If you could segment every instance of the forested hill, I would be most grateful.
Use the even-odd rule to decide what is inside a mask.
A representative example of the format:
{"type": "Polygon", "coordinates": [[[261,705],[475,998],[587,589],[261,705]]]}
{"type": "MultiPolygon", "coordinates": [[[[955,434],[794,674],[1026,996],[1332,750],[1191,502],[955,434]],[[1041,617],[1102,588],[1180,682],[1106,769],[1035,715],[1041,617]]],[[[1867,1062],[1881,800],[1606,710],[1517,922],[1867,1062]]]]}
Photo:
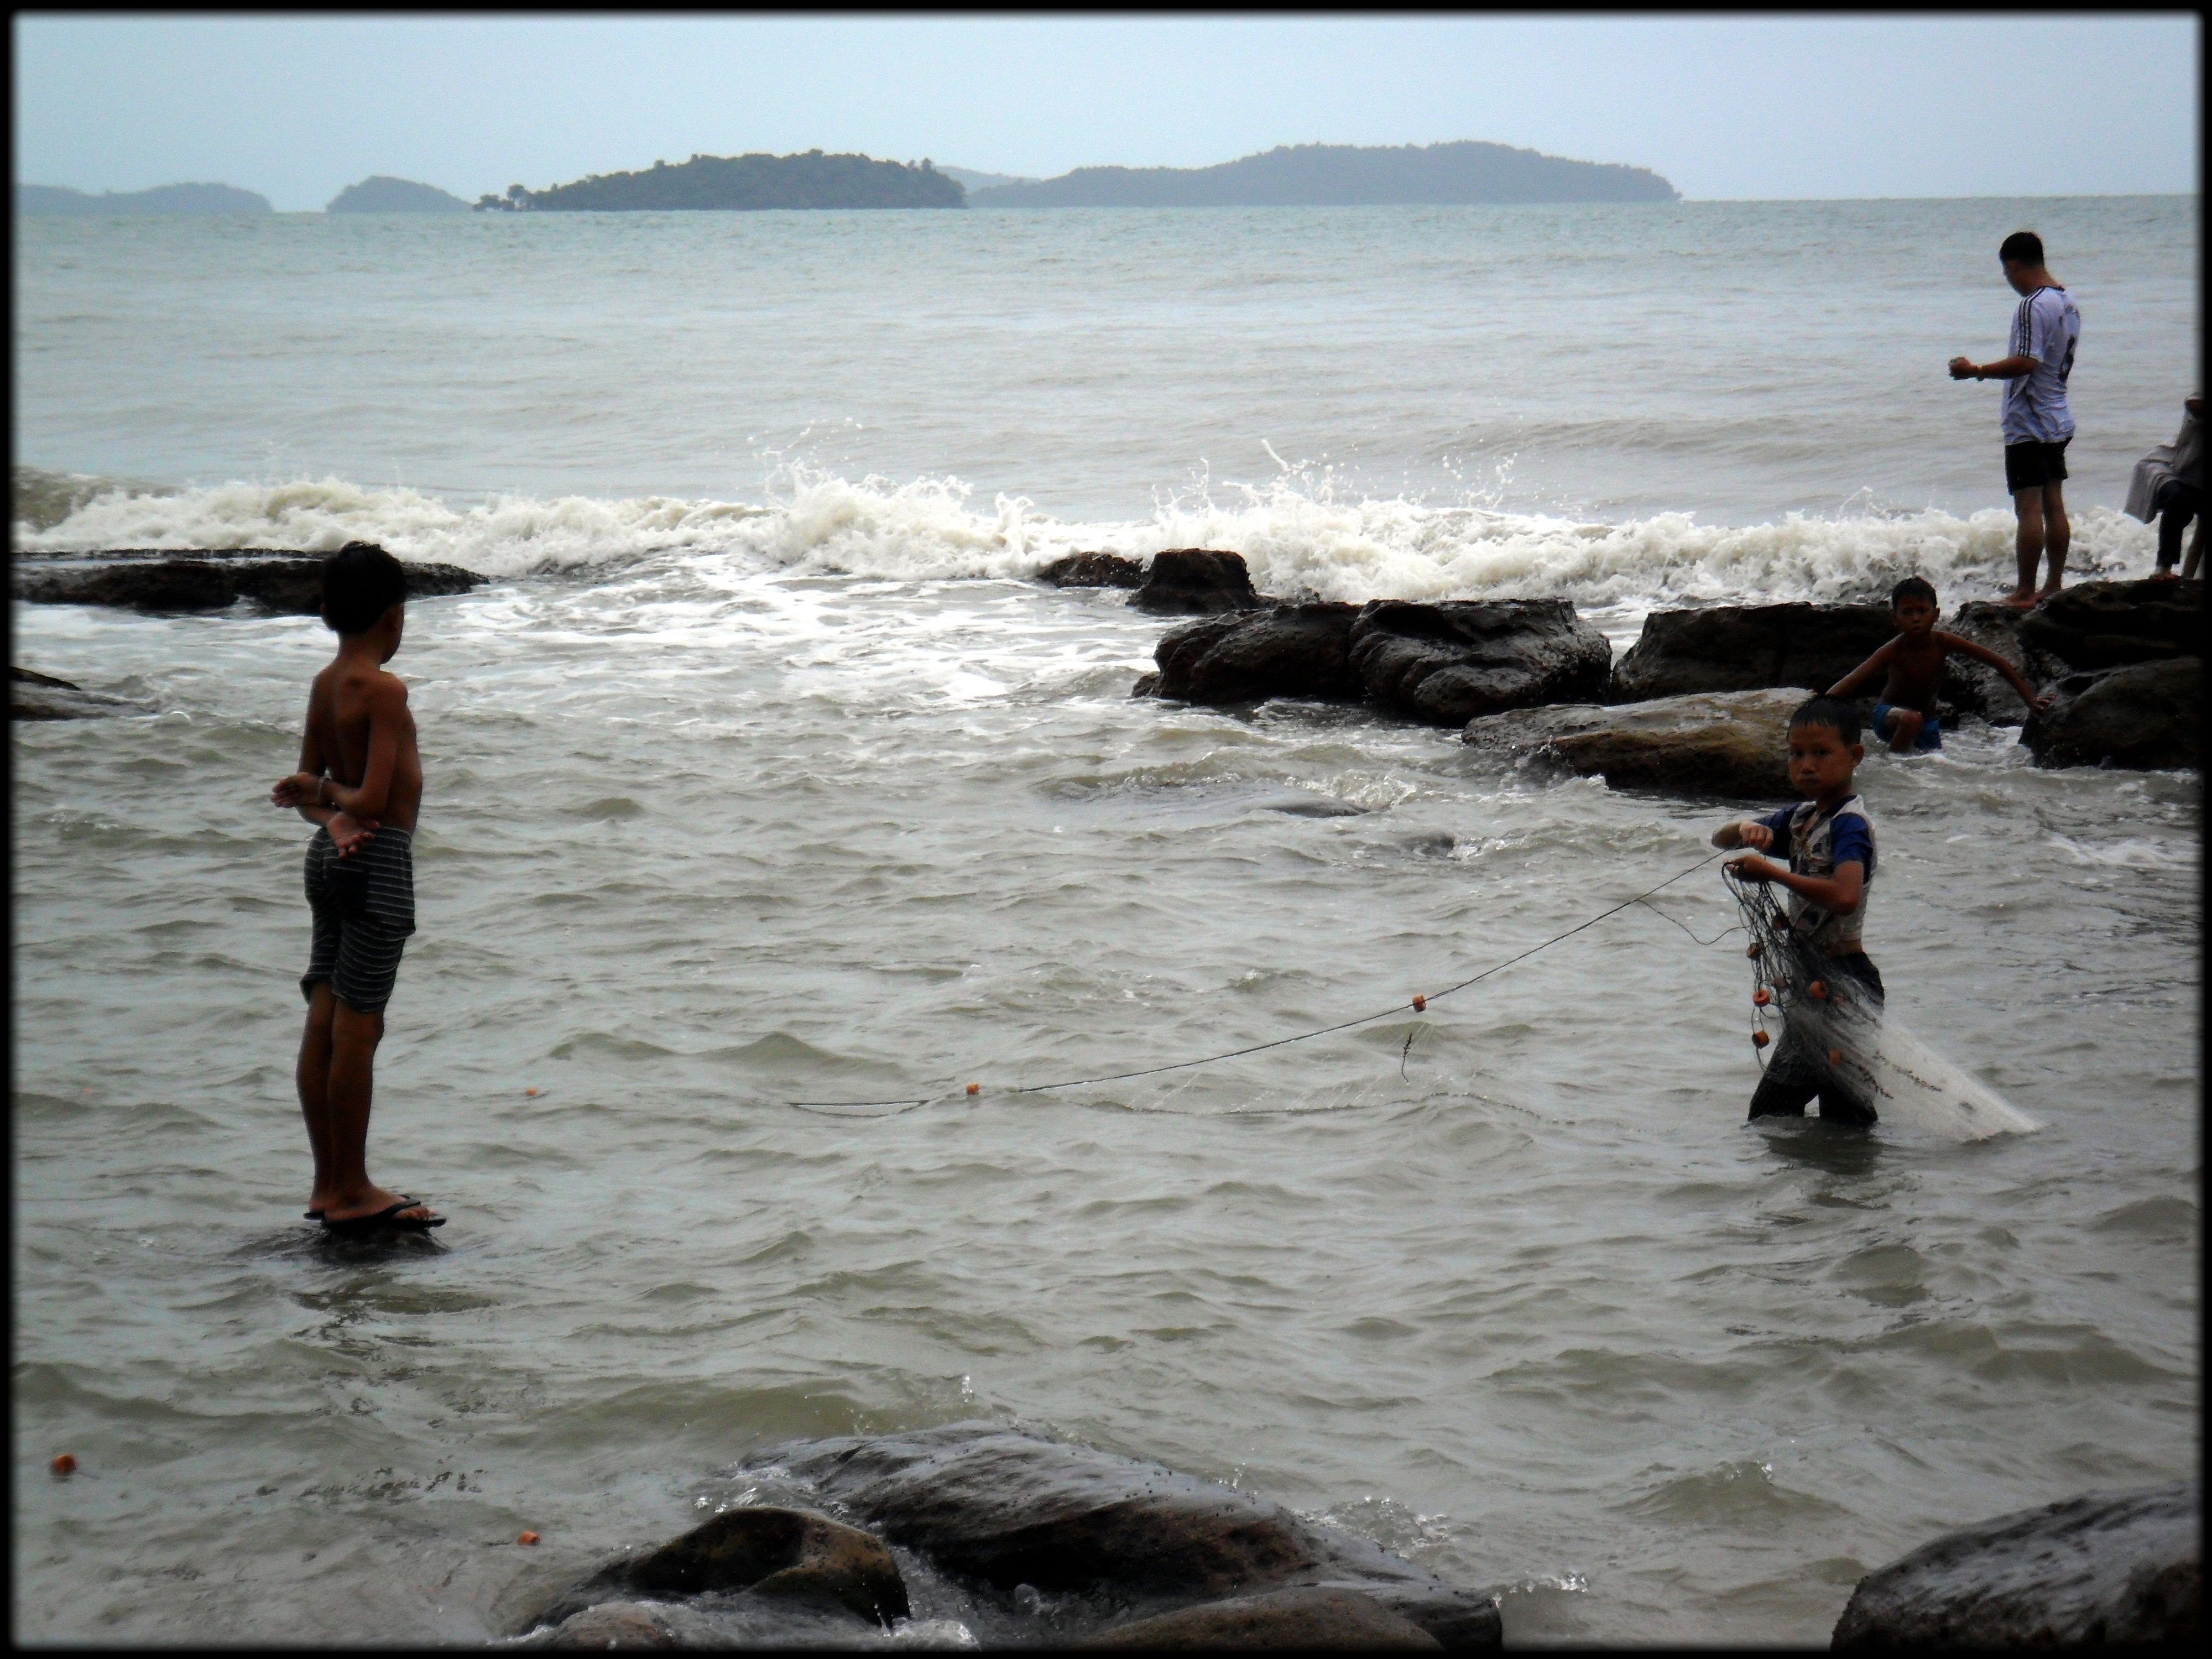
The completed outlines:
{"type": "Polygon", "coordinates": [[[486,197],[477,206],[538,211],[712,210],[715,210],[963,208],[966,198],[963,185],[925,161],[914,166],[852,154],[827,155],[817,149],[784,156],[756,154],[733,157],[696,155],[678,165],[658,162],[649,170],[599,175],[532,192],[517,185],[503,198],[486,197]]]}
{"type": "Polygon", "coordinates": [[[975,191],[971,205],[983,207],[1338,205],[1675,201],[1680,195],[1667,180],[1646,168],[1574,161],[1486,142],[1455,142],[1422,147],[1361,147],[1320,144],[1285,147],[1201,169],[1087,167],[1042,181],[975,191]]]}
{"type": "Polygon", "coordinates": [[[17,213],[97,215],[110,214],[270,214],[272,204],[261,194],[211,182],[166,185],[139,191],[92,194],[64,187],[17,184],[15,192],[15,207],[17,213]]]}

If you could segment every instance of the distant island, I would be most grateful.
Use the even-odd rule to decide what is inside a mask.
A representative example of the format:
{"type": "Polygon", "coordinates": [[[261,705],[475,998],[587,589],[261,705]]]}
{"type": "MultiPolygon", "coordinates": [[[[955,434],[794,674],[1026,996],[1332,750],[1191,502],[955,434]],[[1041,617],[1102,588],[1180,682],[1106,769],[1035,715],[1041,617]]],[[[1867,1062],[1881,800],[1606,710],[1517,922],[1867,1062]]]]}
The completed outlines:
{"type": "Polygon", "coordinates": [[[325,213],[389,214],[393,213],[462,213],[471,210],[471,204],[432,185],[384,175],[374,175],[345,188],[326,205],[325,213]]]}
{"type": "Polygon", "coordinates": [[[131,192],[106,192],[97,195],[64,187],[16,184],[14,202],[17,214],[270,214],[271,204],[262,195],[219,184],[179,183],[131,192]]]}
{"type": "Polygon", "coordinates": [[[1362,147],[1318,144],[1284,147],[1219,165],[1194,169],[1088,167],[1051,179],[976,190],[970,202],[977,209],[1073,206],[1230,206],[1672,202],[1680,198],[1669,182],[1647,168],[1568,160],[1495,143],[1459,141],[1422,147],[1362,147]]]}
{"type": "Polygon", "coordinates": [[[607,211],[962,208],[966,205],[964,187],[927,160],[910,165],[852,154],[829,155],[817,149],[785,156],[754,154],[734,157],[695,155],[682,164],[659,162],[650,170],[598,175],[538,191],[512,185],[503,198],[486,194],[475,205],[477,210],[607,211]]]}
{"type": "Polygon", "coordinates": [[[951,166],[938,166],[937,171],[957,180],[969,192],[1006,185],[1040,182],[1035,176],[1009,174],[985,172],[951,166]]]}

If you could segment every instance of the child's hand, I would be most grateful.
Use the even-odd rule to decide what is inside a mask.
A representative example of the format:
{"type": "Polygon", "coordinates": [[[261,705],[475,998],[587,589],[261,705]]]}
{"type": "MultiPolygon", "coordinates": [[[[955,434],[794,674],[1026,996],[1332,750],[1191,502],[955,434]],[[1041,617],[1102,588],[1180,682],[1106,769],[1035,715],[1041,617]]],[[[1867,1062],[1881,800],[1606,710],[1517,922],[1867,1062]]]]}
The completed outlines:
{"type": "Polygon", "coordinates": [[[1773,832],[1771,827],[1764,823],[1753,821],[1738,825],[1739,842],[1745,847],[1764,851],[1772,845],[1773,832]]]}
{"type": "Polygon", "coordinates": [[[1965,356],[1956,356],[1951,360],[1948,367],[1951,377],[1954,380],[1963,380],[1972,378],[1976,371],[1976,365],[1965,356]]]}
{"type": "Polygon", "coordinates": [[[2039,714],[2047,713],[2053,705],[2054,699],[2050,694],[2036,694],[2027,699],[2028,706],[2032,711],[2039,714]]]}
{"type": "Polygon", "coordinates": [[[295,808],[317,805],[321,780],[319,776],[301,772],[289,775],[279,781],[271,789],[271,803],[281,808],[295,808]]]}
{"type": "Polygon", "coordinates": [[[356,819],[343,811],[333,815],[325,826],[338,855],[342,858],[352,855],[374,838],[377,824],[374,819],[356,819]]]}
{"type": "Polygon", "coordinates": [[[1758,856],[1748,856],[1730,861],[1726,868],[1740,879],[1761,884],[1770,881],[1778,873],[1778,866],[1758,856]]]}

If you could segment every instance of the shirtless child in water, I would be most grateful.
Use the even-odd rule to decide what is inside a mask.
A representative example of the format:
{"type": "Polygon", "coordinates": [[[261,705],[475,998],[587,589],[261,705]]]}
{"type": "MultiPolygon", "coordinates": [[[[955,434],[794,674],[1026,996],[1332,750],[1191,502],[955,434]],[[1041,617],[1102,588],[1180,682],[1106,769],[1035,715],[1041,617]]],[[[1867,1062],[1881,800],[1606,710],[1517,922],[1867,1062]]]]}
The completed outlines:
{"type": "Polygon", "coordinates": [[[387,1227],[424,1229],[444,1224],[425,1205],[371,1182],[364,1162],[373,1090],[373,1062],[406,939],[415,930],[411,846],[424,784],[404,684],[381,666],[398,650],[404,629],[405,578],[399,562],[380,547],[356,541],[330,558],[324,569],[323,619],[338,635],[337,653],[313,681],[297,772],[273,787],[271,799],[320,827],[307,848],[305,888],[313,922],[310,963],[300,983],[309,1006],[295,1076],[315,1164],[307,1217],[334,1232],[387,1227]]]}
{"type": "Polygon", "coordinates": [[[1994,652],[1959,635],[1935,629],[1939,602],[1932,585],[1917,575],[1899,582],[1893,592],[1893,617],[1899,633],[1826,693],[1829,697],[1848,701],[1857,689],[1886,669],[1887,680],[1873,710],[1872,730],[1897,753],[1941,749],[1941,729],[1935,710],[1946,656],[1956,652],[1996,667],[2003,673],[2033,711],[2047,710],[2051,699],[2036,692],[2015,666],[1994,652]]]}

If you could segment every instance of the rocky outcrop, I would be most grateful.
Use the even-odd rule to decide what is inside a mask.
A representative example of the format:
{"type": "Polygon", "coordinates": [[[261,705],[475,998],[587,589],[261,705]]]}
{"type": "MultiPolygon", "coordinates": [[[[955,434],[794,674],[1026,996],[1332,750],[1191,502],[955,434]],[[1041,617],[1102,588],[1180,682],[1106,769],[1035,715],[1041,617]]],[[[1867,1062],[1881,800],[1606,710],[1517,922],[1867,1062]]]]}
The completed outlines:
{"type": "Polygon", "coordinates": [[[1788,718],[1805,696],[1798,687],[1716,694],[1693,694],[1613,706],[1576,705],[1528,709],[1476,719],[1465,728],[1464,742],[1507,756],[1544,759],[1583,775],[1601,775],[1613,787],[1645,787],[1724,795],[1734,799],[1787,800],[1797,798],[1786,774],[1788,718]]]}
{"type": "Polygon", "coordinates": [[[2101,672],[2068,677],[2052,688],[2057,701],[2049,712],[2029,719],[2021,735],[2041,766],[2111,765],[2138,770],[2201,767],[2202,658],[2190,656],[2142,662],[2101,672]]]}
{"type": "Polygon", "coordinates": [[[2021,618],[2017,629],[2024,643],[2079,672],[2203,653],[2204,585],[2201,580],[2166,582],[2142,580],[2084,582],[2044,600],[2021,618]]]}
{"type": "Polygon", "coordinates": [[[1152,556],[1143,582],[1128,600],[1131,608],[1160,615],[1211,615],[1257,609],[1272,603],[1255,592],[1243,557],[1236,553],[1200,549],[1164,550],[1152,556]]]}
{"type": "MultiPolygon", "coordinates": [[[[2027,643],[2021,636],[2021,613],[1998,602],[1972,601],[1938,622],[1938,627],[1991,650],[2020,669],[2030,684],[2040,690],[2068,672],[2066,666],[2027,643]]],[[[1948,658],[1939,696],[1939,713],[1977,715],[1996,726],[2021,726],[2030,710],[2000,670],[1955,653],[1948,658]]],[[[1875,696],[1883,689],[1879,684],[1869,688],[1866,696],[1875,696]]]]}
{"type": "Polygon", "coordinates": [[[1349,640],[1358,608],[1349,604],[1279,605],[1266,611],[1236,612],[1177,628],[1164,636],[1154,651],[1159,672],[1139,684],[1139,693],[1209,704],[1231,703],[1276,696],[1356,701],[1364,694],[1364,684],[1349,663],[1349,640]]]}
{"type": "Polygon", "coordinates": [[[754,1596],[803,1599],[842,1610],[865,1625],[885,1625],[910,1613],[906,1589],[895,1561],[881,1539],[811,1511],[761,1505],[727,1510],[656,1550],[610,1565],[572,1587],[539,1615],[539,1622],[557,1624],[589,1607],[613,1601],[745,1592],[754,1596]]]}
{"type": "Polygon", "coordinates": [[[1071,554],[1046,565],[1036,573],[1036,580],[1054,587],[1104,587],[1137,589],[1145,584],[1147,568],[1142,561],[1109,552],[1090,551],[1071,554]]]}
{"type": "Polygon", "coordinates": [[[151,706],[101,693],[88,691],[70,682],[17,667],[11,667],[11,719],[44,720],[78,720],[125,714],[149,714],[156,712],[151,706]]]}
{"type": "Polygon", "coordinates": [[[1946,1534],[1862,1579],[1833,1632],[1835,1649],[2000,1649],[2171,1644],[2179,1650],[2198,1639],[2202,1593],[2199,1484],[2189,1481],[2127,1494],[2094,1493],[2044,1508],[2008,1515],[1946,1534]]]}
{"type": "Polygon", "coordinates": [[[1440,1652],[1443,1644],[1425,1631],[1360,1592],[1331,1589],[1293,1589],[1203,1604],[1115,1626],[1079,1644],[1087,1650],[1285,1650],[1440,1652]]]}
{"type": "MultiPolygon", "coordinates": [[[[13,596],[22,600],[119,607],[155,613],[197,612],[226,609],[244,598],[279,614],[316,615],[319,609],[323,558],[304,555],[264,556],[216,552],[146,559],[105,557],[96,562],[18,562],[14,570],[13,596]]],[[[488,578],[455,566],[409,562],[405,568],[410,598],[462,593],[484,584],[488,578]]]]}
{"type": "Polygon", "coordinates": [[[1896,631],[1887,606],[1787,604],[1750,607],[1723,606],[1654,611],[1614,672],[1609,701],[1626,702],[1694,693],[1787,687],[1823,692],[1892,638],[1896,631]]]}
{"type": "Polygon", "coordinates": [[[1423,603],[1372,601],[1362,608],[1351,628],[1347,659],[1368,694],[1388,708],[1439,725],[1462,725],[1481,715],[1544,703],[1593,700],[1604,696],[1610,670],[1610,644],[1562,599],[1423,603]]]}
{"type": "Polygon", "coordinates": [[[1097,1592],[1135,1619],[1293,1587],[1349,1590],[1372,1599],[1449,1648],[1496,1646],[1500,1631],[1495,1596],[1455,1589],[1364,1540],[1316,1526],[1262,1498],[1136,1460],[1033,1437],[988,1423],[966,1423],[901,1435],[837,1439],[774,1449],[754,1464],[806,1485],[829,1504],[941,1570],[1003,1595],[1024,1586],[1043,1592],[1097,1592]]]}

